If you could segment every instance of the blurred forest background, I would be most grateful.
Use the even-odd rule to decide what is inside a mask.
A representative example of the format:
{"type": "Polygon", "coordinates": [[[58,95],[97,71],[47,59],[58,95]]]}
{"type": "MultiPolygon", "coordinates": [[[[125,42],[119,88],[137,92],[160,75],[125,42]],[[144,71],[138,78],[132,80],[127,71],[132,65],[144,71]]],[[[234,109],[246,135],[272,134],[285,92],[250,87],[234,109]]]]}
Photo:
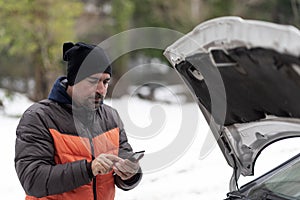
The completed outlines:
{"type": "MultiPolygon", "coordinates": [[[[215,17],[233,15],[242,17],[246,19],[257,19],[300,27],[300,0],[294,0],[36,0],[0,0],[0,87],[10,91],[15,91],[26,93],[32,100],[37,101],[47,97],[49,90],[57,76],[66,73],[66,63],[62,61],[62,43],[68,41],[82,41],[96,44],[120,32],[139,27],[160,27],[172,29],[184,33],[191,31],[195,26],[204,21],[215,17]]],[[[133,63],[144,62],[152,62],[153,58],[163,63],[168,63],[162,55],[163,50],[146,49],[131,52],[115,61],[114,66],[112,87],[124,73],[131,68],[133,63]]],[[[171,68],[166,71],[150,70],[139,75],[139,79],[154,79],[170,85],[182,84],[171,68]]],[[[133,80],[130,84],[139,84],[133,80]]],[[[120,93],[115,96],[125,95],[120,93]]],[[[124,88],[130,86],[125,84],[124,88]]]]}

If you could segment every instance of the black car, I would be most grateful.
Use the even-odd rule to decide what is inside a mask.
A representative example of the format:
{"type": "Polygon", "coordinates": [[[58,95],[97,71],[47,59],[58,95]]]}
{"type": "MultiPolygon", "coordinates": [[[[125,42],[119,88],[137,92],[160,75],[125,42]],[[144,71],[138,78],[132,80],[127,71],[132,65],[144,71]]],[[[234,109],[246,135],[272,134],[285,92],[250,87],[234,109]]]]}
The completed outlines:
{"type": "Polygon", "coordinates": [[[300,32],[296,27],[252,20],[245,20],[238,17],[220,17],[200,24],[192,31],[178,40],[166,49],[164,54],[194,95],[195,99],[207,121],[214,136],[229,166],[233,168],[233,174],[229,183],[230,189],[226,199],[300,199],[300,154],[297,155],[269,172],[241,187],[237,187],[240,175],[247,176],[253,175],[255,163],[261,152],[268,146],[281,140],[300,136],[300,32]]]}

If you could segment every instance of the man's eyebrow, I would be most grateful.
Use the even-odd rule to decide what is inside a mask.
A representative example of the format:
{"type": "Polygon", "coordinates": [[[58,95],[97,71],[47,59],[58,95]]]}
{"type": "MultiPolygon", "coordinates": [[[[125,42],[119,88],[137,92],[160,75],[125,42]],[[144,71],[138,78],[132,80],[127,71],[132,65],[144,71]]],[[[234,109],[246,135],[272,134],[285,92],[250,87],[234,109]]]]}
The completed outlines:
{"type": "Polygon", "coordinates": [[[97,77],[88,77],[88,79],[94,81],[98,81],[100,79],[97,77]]]}
{"type": "Polygon", "coordinates": [[[95,79],[95,80],[100,78],[96,77],[93,77],[91,76],[87,78],[91,79],[95,79]]]}
{"type": "MultiPolygon", "coordinates": [[[[98,81],[101,80],[97,77],[88,77],[89,80],[94,81],[98,81]]],[[[109,78],[106,78],[103,80],[107,81],[111,80],[110,76],[109,78]]]]}

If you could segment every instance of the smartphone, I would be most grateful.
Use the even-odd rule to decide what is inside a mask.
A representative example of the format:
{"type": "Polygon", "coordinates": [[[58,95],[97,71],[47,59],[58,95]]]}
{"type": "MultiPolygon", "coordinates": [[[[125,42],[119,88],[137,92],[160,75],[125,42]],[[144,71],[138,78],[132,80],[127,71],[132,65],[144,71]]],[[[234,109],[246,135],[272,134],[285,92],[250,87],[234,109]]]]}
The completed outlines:
{"type": "Polygon", "coordinates": [[[127,159],[133,162],[137,162],[141,159],[143,158],[145,150],[144,152],[144,150],[142,151],[135,152],[127,159]]]}

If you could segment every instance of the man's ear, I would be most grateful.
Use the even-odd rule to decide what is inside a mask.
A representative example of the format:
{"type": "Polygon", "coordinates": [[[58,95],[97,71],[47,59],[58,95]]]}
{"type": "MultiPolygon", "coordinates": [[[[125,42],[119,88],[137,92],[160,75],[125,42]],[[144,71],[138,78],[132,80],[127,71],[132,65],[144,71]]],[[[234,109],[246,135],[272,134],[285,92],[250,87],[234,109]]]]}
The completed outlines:
{"type": "Polygon", "coordinates": [[[73,91],[73,86],[67,85],[66,91],[69,96],[72,97],[73,91]]]}

